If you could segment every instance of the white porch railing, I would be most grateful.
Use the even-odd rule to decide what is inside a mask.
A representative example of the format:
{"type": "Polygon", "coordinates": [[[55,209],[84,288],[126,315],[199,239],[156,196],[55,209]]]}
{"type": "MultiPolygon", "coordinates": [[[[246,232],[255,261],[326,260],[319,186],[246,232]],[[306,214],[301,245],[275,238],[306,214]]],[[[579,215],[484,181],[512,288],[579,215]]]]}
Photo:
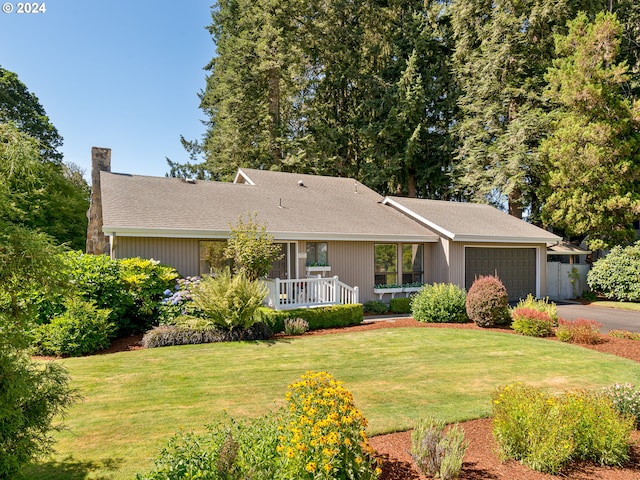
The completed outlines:
{"type": "Polygon", "coordinates": [[[265,302],[269,307],[280,310],[338,304],[348,304],[359,303],[359,296],[358,287],[352,287],[343,283],[336,276],[331,278],[311,278],[286,280],[276,279],[268,279],[264,280],[269,290],[265,302]]]}

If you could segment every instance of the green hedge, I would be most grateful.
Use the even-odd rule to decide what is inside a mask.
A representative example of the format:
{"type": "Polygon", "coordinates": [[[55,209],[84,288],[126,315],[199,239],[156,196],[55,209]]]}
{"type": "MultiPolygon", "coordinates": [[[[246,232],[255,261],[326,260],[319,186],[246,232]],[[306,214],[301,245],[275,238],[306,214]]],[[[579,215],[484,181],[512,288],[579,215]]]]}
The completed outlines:
{"type": "Polygon", "coordinates": [[[403,298],[394,298],[390,300],[390,304],[389,308],[391,312],[398,314],[406,314],[411,312],[411,307],[412,297],[405,297],[403,298]]]}
{"type": "Polygon", "coordinates": [[[363,306],[360,304],[349,304],[345,305],[335,305],[323,307],[286,310],[277,311],[264,307],[260,309],[261,320],[268,325],[273,333],[279,333],[284,331],[284,320],[291,318],[301,318],[308,322],[310,330],[358,325],[361,324],[364,318],[363,306]]]}

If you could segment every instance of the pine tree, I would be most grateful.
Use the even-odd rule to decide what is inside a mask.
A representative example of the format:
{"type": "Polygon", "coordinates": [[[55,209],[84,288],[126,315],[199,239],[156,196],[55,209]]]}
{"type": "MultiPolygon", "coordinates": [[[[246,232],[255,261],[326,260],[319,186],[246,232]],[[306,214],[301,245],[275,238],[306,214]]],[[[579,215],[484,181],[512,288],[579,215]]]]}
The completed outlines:
{"type": "Polygon", "coordinates": [[[555,116],[553,135],[543,142],[542,150],[548,157],[547,183],[549,196],[543,210],[544,217],[549,223],[562,229],[568,234],[579,236],[589,235],[589,246],[593,249],[608,247],[634,239],[632,222],[640,216],[640,100],[633,101],[626,95],[630,78],[627,64],[618,60],[623,29],[615,14],[600,13],[592,24],[583,12],[569,25],[569,34],[555,38],[558,56],[546,76],[549,82],[548,97],[562,106],[555,116]]]}

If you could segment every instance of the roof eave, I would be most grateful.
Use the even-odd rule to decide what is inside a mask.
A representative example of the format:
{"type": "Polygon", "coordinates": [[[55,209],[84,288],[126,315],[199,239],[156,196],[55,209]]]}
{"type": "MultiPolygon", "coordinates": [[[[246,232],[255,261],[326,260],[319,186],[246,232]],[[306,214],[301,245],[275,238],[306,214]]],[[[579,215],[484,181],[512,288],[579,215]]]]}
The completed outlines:
{"type": "Polygon", "coordinates": [[[428,227],[436,231],[442,235],[450,239],[454,239],[454,234],[429,220],[421,216],[414,211],[407,207],[387,197],[382,200],[382,204],[390,206],[400,211],[411,218],[428,227]]]}
{"type": "Polygon", "coordinates": [[[548,246],[555,245],[560,241],[560,236],[555,239],[552,237],[539,237],[517,236],[495,236],[473,235],[454,235],[451,240],[457,242],[491,243],[507,243],[530,244],[544,244],[548,246]]]}

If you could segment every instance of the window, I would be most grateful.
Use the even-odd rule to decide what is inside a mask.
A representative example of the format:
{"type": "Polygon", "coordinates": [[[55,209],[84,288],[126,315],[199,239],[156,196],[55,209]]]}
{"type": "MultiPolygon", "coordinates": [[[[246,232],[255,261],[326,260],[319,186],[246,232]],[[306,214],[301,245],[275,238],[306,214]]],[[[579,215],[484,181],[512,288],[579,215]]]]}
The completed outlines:
{"type": "Polygon", "coordinates": [[[398,281],[398,271],[397,244],[375,244],[375,258],[374,273],[375,277],[374,284],[396,284],[398,281]]]}
{"type": "Polygon", "coordinates": [[[306,266],[328,266],[328,246],[326,242],[306,242],[306,255],[307,253],[306,262],[306,266]]]}
{"type": "Polygon", "coordinates": [[[402,256],[403,260],[402,267],[402,284],[422,283],[424,276],[423,257],[423,244],[402,244],[402,256]]]}
{"type": "Polygon", "coordinates": [[[199,248],[199,267],[200,275],[210,274],[227,266],[231,267],[232,262],[224,257],[224,252],[227,246],[227,242],[224,240],[219,240],[215,241],[201,241],[199,248]]]}

